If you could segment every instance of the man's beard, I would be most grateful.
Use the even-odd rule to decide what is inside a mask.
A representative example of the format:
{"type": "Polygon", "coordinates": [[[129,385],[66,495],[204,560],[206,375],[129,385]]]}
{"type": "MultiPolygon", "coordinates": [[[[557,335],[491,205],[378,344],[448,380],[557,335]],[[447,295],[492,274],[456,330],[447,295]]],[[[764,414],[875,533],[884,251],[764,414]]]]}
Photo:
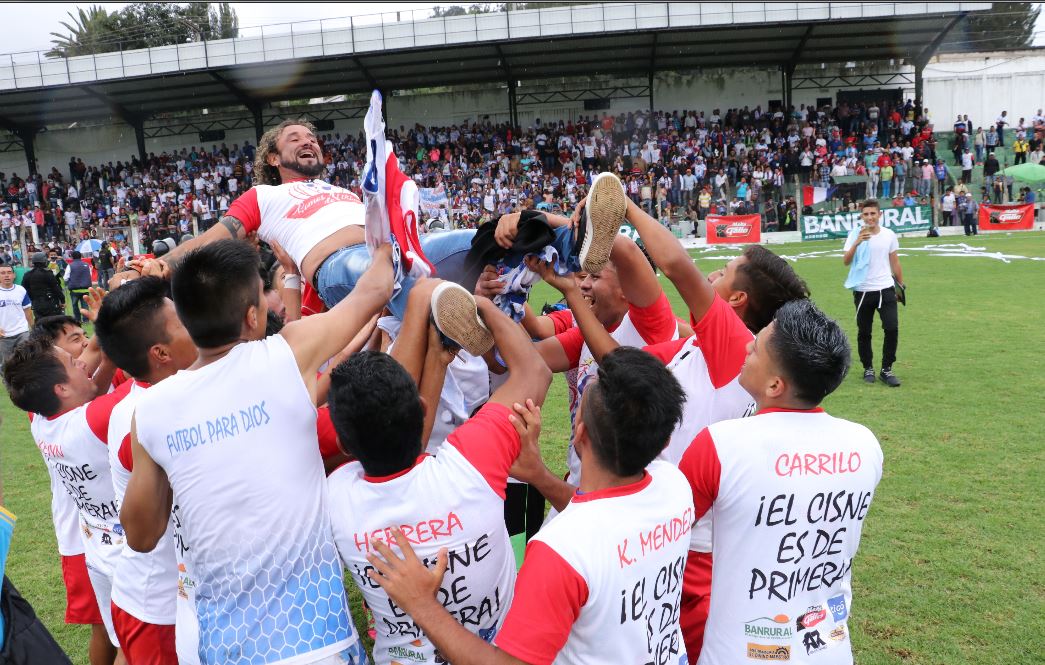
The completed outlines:
{"type": "Polygon", "coordinates": [[[314,178],[324,173],[325,166],[320,159],[316,160],[315,164],[311,165],[306,165],[299,162],[295,157],[294,161],[281,161],[282,168],[293,171],[307,178],[314,178]]]}

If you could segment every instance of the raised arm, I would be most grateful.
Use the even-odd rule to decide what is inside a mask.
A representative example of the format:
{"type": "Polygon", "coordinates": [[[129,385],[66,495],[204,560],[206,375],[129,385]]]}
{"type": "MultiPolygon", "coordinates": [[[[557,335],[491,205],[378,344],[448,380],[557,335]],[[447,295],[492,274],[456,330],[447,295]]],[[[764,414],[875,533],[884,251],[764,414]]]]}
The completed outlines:
{"type": "Polygon", "coordinates": [[[712,305],[715,297],[714,288],[701,272],[687,252],[670,231],[647,214],[628,198],[626,218],[638,232],[650,257],[677,289],[694,319],[699,321],[712,305]]]}
{"type": "Polygon", "coordinates": [[[476,302],[480,316],[493,335],[496,347],[509,372],[509,377],[491,396],[489,401],[504,405],[511,409],[514,403],[524,403],[528,398],[538,405],[542,405],[553,375],[521,327],[515,323],[499,310],[491,301],[484,298],[477,298],[476,302]]]}
{"type": "Polygon", "coordinates": [[[146,553],[153,550],[166,530],[170,517],[173,494],[165,471],[152,459],[141,445],[136,432],[136,421],[132,418],[130,438],[132,449],[133,469],[120,511],[120,521],[126,532],[128,547],[137,552],[146,553]]]}
{"type": "MultiPolygon", "coordinates": [[[[619,345],[596,317],[582,295],[576,281],[571,275],[561,276],[557,275],[548,263],[532,257],[527,260],[528,267],[539,274],[546,283],[562,292],[578,326],[596,362],[600,362],[604,355],[616,349],[619,345]]],[[[553,342],[562,351],[562,347],[555,338],[541,341],[537,347],[549,347],[545,352],[550,354],[555,350],[550,346],[553,342]]],[[[567,355],[563,352],[563,358],[567,355]]]]}
{"type": "Polygon", "coordinates": [[[228,239],[242,239],[246,237],[247,233],[242,222],[237,218],[227,215],[219,222],[202,234],[174,248],[160,259],[154,260],[147,260],[140,265],[117,273],[111,278],[108,285],[110,290],[116,288],[124,282],[145,275],[154,275],[169,279],[170,274],[184,255],[191,250],[219,240],[228,239]]]}
{"type": "Polygon", "coordinates": [[[432,432],[448,367],[455,357],[454,353],[442,344],[438,330],[432,325],[428,325],[428,329],[425,333],[427,340],[427,347],[420,381],[418,385],[420,395],[425,401],[426,407],[421,441],[427,442],[432,432]]]}
{"type": "Polygon", "coordinates": [[[429,322],[431,314],[431,301],[432,291],[442,281],[435,279],[419,279],[410,292],[401,328],[390,354],[410,375],[419,387],[429,345],[429,322]]]}
{"type": "Polygon", "coordinates": [[[280,333],[291,347],[297,360],[302,377],[314,398],[316,389],[316,375],[320,366],[344,348],[368,322],[385,305],[392,294],[393,278],[390,246],[384,245],[374,252],[372,264],[360,279],[351,293],[327,312],[315,315],[287,324],[280,333]]]}

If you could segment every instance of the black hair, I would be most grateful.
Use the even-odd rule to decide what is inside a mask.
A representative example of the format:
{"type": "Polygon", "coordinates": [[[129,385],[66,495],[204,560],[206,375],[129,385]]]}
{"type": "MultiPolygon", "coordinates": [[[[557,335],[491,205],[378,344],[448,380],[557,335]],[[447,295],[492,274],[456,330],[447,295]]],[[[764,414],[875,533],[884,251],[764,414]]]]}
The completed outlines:
{"type": "Polygon", "coordinates": [[[343,450],[359,460],[367,474],[373,476],[387,476],[408,468],[422,451],[424,412],[418,390],[411,376],[389,355],[374,351],[362,351],[351,356],[331,371],[328,401],[331,419],[343,450]]]}
{"type": "Polygon", "coordinates": [[[283,328],[285,324],[278,314],[270,309],[267,313],[266,329],[265,336],[268,337],[279,333],[283,328]]]}
{"type": "Polygon", "coordinates": [[[592,451],[602,465],[618,476],[630,476],[640,472],[664,450],[673,431],[681,421],[685,394],[675,376],[655,357],[641,350],[629,347],[621,347],[604,356],[597,373],[597,381],[588,385],[583,394],[582,419],[592,444],[592,451]]]}
{"type": "Polygon", "coordinates": [[[747,293],[747,305],[744,316],[745,325],[755,334],[771,322],[777,309],[786,302],[800,298],[808,298],[810,294],[809,288],[787,261],[761,245],[749,245],[743,252],[746,261],[737,266],[734,289],[747,293]]]}
{"type": "Polygon", "coordinates": [[[167,295],[167,284],[163,279],[156,277],[144,277],[131,281],[114,290],[104,298],[95,323],[95,331],[103,351],[115,365],[131,376],[140,379],[149,374],[149,349],[154,345],[171,341],[166,329],[166,322],[162,314],[167,295]]]}
{"type": "Polygon", "coordinates": [[[49,417],[58,414],[61,404],[54,390],[54,386],[67,382],[69,378],[64,366],[56,354],[52,341],[42,336],[31,336],[17,345],[4,363],[3,372],[3,379],[11,400],[21,410],[49,417]]]}
{"type": "Polygon", "coordinates": [[[240,338],[243,320],[249,308],[259,306],[259,260],[257,252],[245,241],[229,239],[214,242],[188,252],[178,264],[172,279],[171,291],[178,315],[197,347],[205,349],[219,347],[233,342],[240,338]]]}
{"type": "Polygon", "coordinates": [[[793,394],[796,399],[812,407],[817,405],[840,385],[849,370],[851,359],[851,349],[845,333],[836,322],[827,316],[809,299],[798,299],[784,304],[777,310],[775,319],[776,324],[768,345],[780,371],[793,388],[793,394]]]}
{"type": "Polygon", "coordinates": [[[63,332],[67,325],[79,328],[83,326],[72,317],[65,314],[57,314],[37,319],[31,331],[31,336],[40,337],[46,340],[51,344],[55,344],[63,332]]]}
{"type": "Polygon", "coordinates": [[[74,250],[71,254],[71,258],[75,260],[80,259],[82,258],[82,254],[78,250],[74,250]]]}

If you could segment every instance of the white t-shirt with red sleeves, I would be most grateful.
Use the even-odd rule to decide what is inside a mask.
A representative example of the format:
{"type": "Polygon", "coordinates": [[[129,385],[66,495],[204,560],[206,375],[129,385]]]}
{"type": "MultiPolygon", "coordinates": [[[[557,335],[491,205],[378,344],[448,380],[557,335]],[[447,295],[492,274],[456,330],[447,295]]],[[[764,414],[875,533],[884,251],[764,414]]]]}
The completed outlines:
{"type": "MultiPolygon", "coordinates": [[[[126,546],[115,565],[111,598],[115,605],[142,622],[159,625],[174,625],[176,616],[177,574],[172,526],[169,522],[168,527],[151,553],[139,553],[126,546]]],[[[121,507],[133,467],[130,434],[132,418],[136,407],[150,384],[131,379],[128,394],[113,410],[109,423],[108,440],[112,442],[109,448],[109,460],[117,505],[121,507]]]]}
{"type": "Polygon", "coordinates": [[[655,460],[647,469],[642,480],[630,485],[576,495],[555,520],[545,525],[529,543],[516,587],[515,598],[495,642],[500,649],[525,662],[535,664],[667,663],[681,665],[687,662],[679,621],[683,574],[694,513],[691,493],[683,476],[674,465],[655,460]]]}
{"type": "MultiPolygon", "coordinates": [[[[631,306],[619,324],[609,332],[612,338],[622,346],[642,347],[678,338],[678,326],[666,294],[661,293],[657,301],[646,307],[631,306]]],[[[571,432],[574,428],[576,409],[587,381],[597,374],[598,367],[579,327],[573,327],[555,336],[569,359],[570,368],[577,368],[577,400],[571,403],[571,432]]],[[[567,456],[567,465],[569,469],[568,483],[578,486],[580,479],[580,460],[572,446],[572,434],[567,456]]]]}
{"type": "Polygon", "coordinates": [[[438,594],[443,606],[465,627],[488,642],[495,637],[512,598],[516,574],[515,559],[504,522],[503,507],[508,470],[520,451],[520,438],[508,419],[509,411],[504,405],[489,403],[451,434],[437,456],[421,455],[412,467],[389,477],[367,477],[358,461],[338,468],[327,480],[334,537],[343,562],[373,613],[377,635],[372,655],[378,665],[397,663],[445,663],[420,628],[390,600],[384,590],[366,575],[371,566],[366,558],[374,541],[394,542],[387,529],[399,526],[421,560],[433,566],[440,548],[448,548],[448,568],[438,594]]]}
{"type": "Polygon", "coordinates": [[[346,226],[364,226],[364,207],[358,196],[349,190],[318,180],[299,180],[278,185],[256,185],[234,201],[226,214],[242,222],[247,232],[257,231],[259,237],[266,242],[277,241],[299,267],[308,253],[323,240],[346,226]]]}
{"type": "Polygon", "coordinates": [[[107,432],[112,410],[127,393],[127,388],[122,387],[112,392],[98,397],[84,405],[53,417],[35,416],[32,420],[30,430],[49,467],[53,467],[60,486],[77,506],[86,566],[110,578],[114,567],[124,546],[125,535],[120,522],[108,459],[107,432]]]}
{"type": "MultiPolygon", "coordinates": [[[[43,457],[48,472],[52,497],[51,509],[58,551],[61,556],[66,557],[77,556],[84,553],[84,545],[81,533],[79,510],[71,495],[64,487],[58,476],[58,472],[50,457],[44,452],[44,447],[34,435],[34,440],[43,457]]],[[[46,418],[38,414],[29,413],[29,417],[31,429],[33,420],[46,418]]]]}
{"type": "MultiPolygon", "coordinates": [[[[746,357],[746,348],[753,335],[728,303],[717,295],[710,308],[699,321],[693,321],[694,335],[686,339],[647,347],[647,351],[661,359],[679,382],[686,395],[681,423],[673,432],[661,458],[677,464],[697,433],[714,422],[742,417],[750,413],[754,405],[752,397],[739,384],[739,374],[746,357]]],[[[712,512],[707,512],[691,532],[691,551],[708,552],[711,546],[712,512]]]]}
{"type": "Polygon", "coordinates": [[[851,570],[860,540],[863,524],[882,473],[883,454],[876,438],[866,427],[828,415],[821,410],[794,411],[767,409],[750,418],[715,423],[698,435],[679,466],[691,485],[697,516],[714,507],[712,593],[700,664],[722,665],[755,660],[773,660],[826,665],[850,665],[853,661],[847,620],[852,606],[851,570]]]}

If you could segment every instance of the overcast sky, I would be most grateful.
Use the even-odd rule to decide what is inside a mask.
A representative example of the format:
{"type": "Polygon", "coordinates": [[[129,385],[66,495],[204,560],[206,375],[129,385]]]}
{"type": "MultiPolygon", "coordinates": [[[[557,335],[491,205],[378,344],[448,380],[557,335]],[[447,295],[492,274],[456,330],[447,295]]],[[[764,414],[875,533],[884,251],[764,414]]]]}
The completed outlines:
{"type": "MultiPolygon", "coordinates": [[[[48,3],[24,2],[18,3],[0,3],[0,17],[7,28],[0,46],[0,53],[45,50],[51,48],[51,32],[67,33],[59,22],[69,21],[68,12],[76,13],[78,7],[88,8],[93,4],[97,4],[111,11],[117,10],[131,3],[73,3],[68,2],[48,3]]],[[[232,2],[232,6],[237,12],[241,29],[284,22],[305,21],[386,13],[405,12],[453,3],[424,2],[300,3],[250,3],[232,2]]]]}
{"type": "MultiPolygon", "coordinates": [[[[67,13],[98,4],[110,10],[117,10],[130,3],[74,3],[4,2],[0,7],[0,17],[7,28],[0,46],[0,53],[46,50],[51,47],[51,32],[66,32],[59,22],[68,19],[67,13]]],[[[405,14],[415,10],[455,3],[395,2],[327,3],[322,2],[300,3],[249,3],[233,2],[233,6],[239,17],[241,29],[284,22],[315,20],[401,11],[405,14]]],[[[1034,43],[1038,45],[1045,44],[1045,17],[1039,17],[1034,43]]],[[[459,4],[468,4],[474,0],[462,0],[459,4]]]]}

